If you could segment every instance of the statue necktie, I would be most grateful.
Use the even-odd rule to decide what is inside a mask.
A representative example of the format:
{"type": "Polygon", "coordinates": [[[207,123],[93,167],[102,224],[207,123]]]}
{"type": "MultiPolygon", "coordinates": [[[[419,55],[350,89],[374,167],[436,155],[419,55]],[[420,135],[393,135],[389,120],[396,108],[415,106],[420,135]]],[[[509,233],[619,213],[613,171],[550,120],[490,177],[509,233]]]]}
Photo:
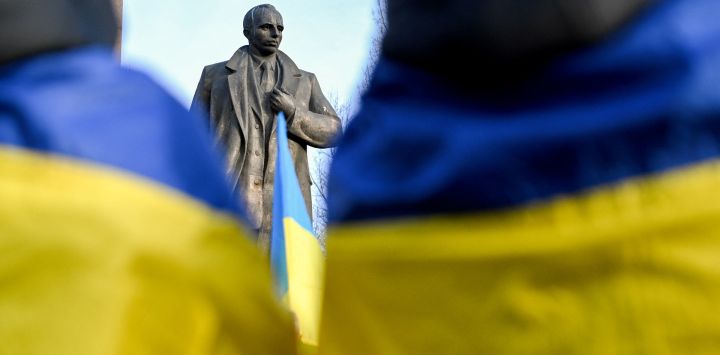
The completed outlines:
{"type": "Polygon", "coordinates": [[[274,85],[273,80],[272,74],[272,70],[267,62],[263,62],[261,66],[262,73],[261,82],[261,86],[263,90],[263,93],[268,93],[272,91],[274,85]]]}
{"type": "MultiPolygon", "coordinates": [[[[263,123],[265,127],[271,127],[273,118],[272,109],[269,100],[269,93],[273,90],[274,84],[273,70],[272,70],[270,65],[266,62],[263,62],[261,66],[262,73],[260,87],[262,91],[262,97],[265,98],[262,106],[262,110],[266,113],[263,114],[263,123]]],[[[269,141],[270,129],[265,130],[266,134],[265,140],[269,141]]]]}

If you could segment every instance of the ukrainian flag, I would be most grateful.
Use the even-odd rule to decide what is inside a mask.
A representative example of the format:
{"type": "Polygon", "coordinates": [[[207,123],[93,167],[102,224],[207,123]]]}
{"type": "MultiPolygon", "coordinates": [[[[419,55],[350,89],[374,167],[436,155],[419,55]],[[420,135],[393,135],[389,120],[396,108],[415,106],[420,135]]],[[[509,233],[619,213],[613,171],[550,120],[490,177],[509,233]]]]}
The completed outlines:
{"type": "Polygon", "coordinates": [[[720,24],[716,18],[720,5],[716,0],[657,0],[625,27],[598,44],[566,54],[513,90],[472,97],[427,74],[388,59],[381,59],[360,111],[339,146],[330,174],[330,217],[320,354],[486,354],[539,355],[720,354],[720,261],[720,24]]]}
{"type": "Polygon", "coordinates": [[[0,354],[83,354],[293,354],[297,348],[291,316],[283,310],[272,294],[270,274],[261,255],[238,222],[241,211],[227,186],[218,154],[213,151],[209,129],[200,117],[191,114],[145,75],[119,67],[110,48],[92,46],[43,54],[0,66],[0,298],[0,354]]]}
{"type": "Polygon", "coordinates": [[[299,185],[288,147],[287,126],[284,113],[279,113],[277,120],[277,132],[278,152],[274,191],[273,220],[271,246],[271,260],[277,293],[288,305],[295,316],[301,339],[306,344],[317,345],[319,328],[321,296],[324,259],[319,243],[313,232],[312,224],[299,185]]]}

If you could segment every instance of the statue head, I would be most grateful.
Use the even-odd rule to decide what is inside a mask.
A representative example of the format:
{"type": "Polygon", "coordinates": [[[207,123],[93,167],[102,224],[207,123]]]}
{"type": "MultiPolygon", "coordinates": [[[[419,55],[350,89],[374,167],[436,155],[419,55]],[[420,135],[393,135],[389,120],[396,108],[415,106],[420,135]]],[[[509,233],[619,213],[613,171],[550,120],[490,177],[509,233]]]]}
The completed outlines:
{"type": "Polygon", "coordinates": [[[248,11],[243,20],[243,32],[248,41],[252,51],[256,54],[263,56],[267,56],[276,53],[282,40],[282,33],[284,29],[282,15],[271,5],[265,4],[254,7],[248,11]]]}

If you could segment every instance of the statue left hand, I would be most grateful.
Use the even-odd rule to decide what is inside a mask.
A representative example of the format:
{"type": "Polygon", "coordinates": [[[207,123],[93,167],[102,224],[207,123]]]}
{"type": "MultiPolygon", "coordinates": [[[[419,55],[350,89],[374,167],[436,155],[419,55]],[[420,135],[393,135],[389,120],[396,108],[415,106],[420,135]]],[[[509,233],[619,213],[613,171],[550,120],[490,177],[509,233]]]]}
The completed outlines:
{"type": "Polygon", "coordinates": [[[272,109],[278,112],[284,112],[288,118],[293,117],[296,109],[294,101],[292,96],[285,92],[277,88],[275,88],[269,96],[270,102],[272,109]]]}

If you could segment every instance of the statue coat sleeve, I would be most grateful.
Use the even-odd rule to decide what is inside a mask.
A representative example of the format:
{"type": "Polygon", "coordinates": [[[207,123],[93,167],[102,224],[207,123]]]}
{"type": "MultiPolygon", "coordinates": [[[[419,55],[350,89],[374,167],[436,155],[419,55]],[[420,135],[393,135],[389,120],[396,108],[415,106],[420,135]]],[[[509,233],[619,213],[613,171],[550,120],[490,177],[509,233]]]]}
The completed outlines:
{"type": "Polygon", "coordinates": [[[305,142],[309,145],[318,148],[326,148],[334,146],[336,140],[342,132],[342,127],[340,119],[330,103],[325,97],[314,74],[308,73],[310,82],[309,84],[310,90],[309,102],[305,106],[296,102],[296,109],[295,113],[288,121],[288,129],[291,134],[305,142]]]}

